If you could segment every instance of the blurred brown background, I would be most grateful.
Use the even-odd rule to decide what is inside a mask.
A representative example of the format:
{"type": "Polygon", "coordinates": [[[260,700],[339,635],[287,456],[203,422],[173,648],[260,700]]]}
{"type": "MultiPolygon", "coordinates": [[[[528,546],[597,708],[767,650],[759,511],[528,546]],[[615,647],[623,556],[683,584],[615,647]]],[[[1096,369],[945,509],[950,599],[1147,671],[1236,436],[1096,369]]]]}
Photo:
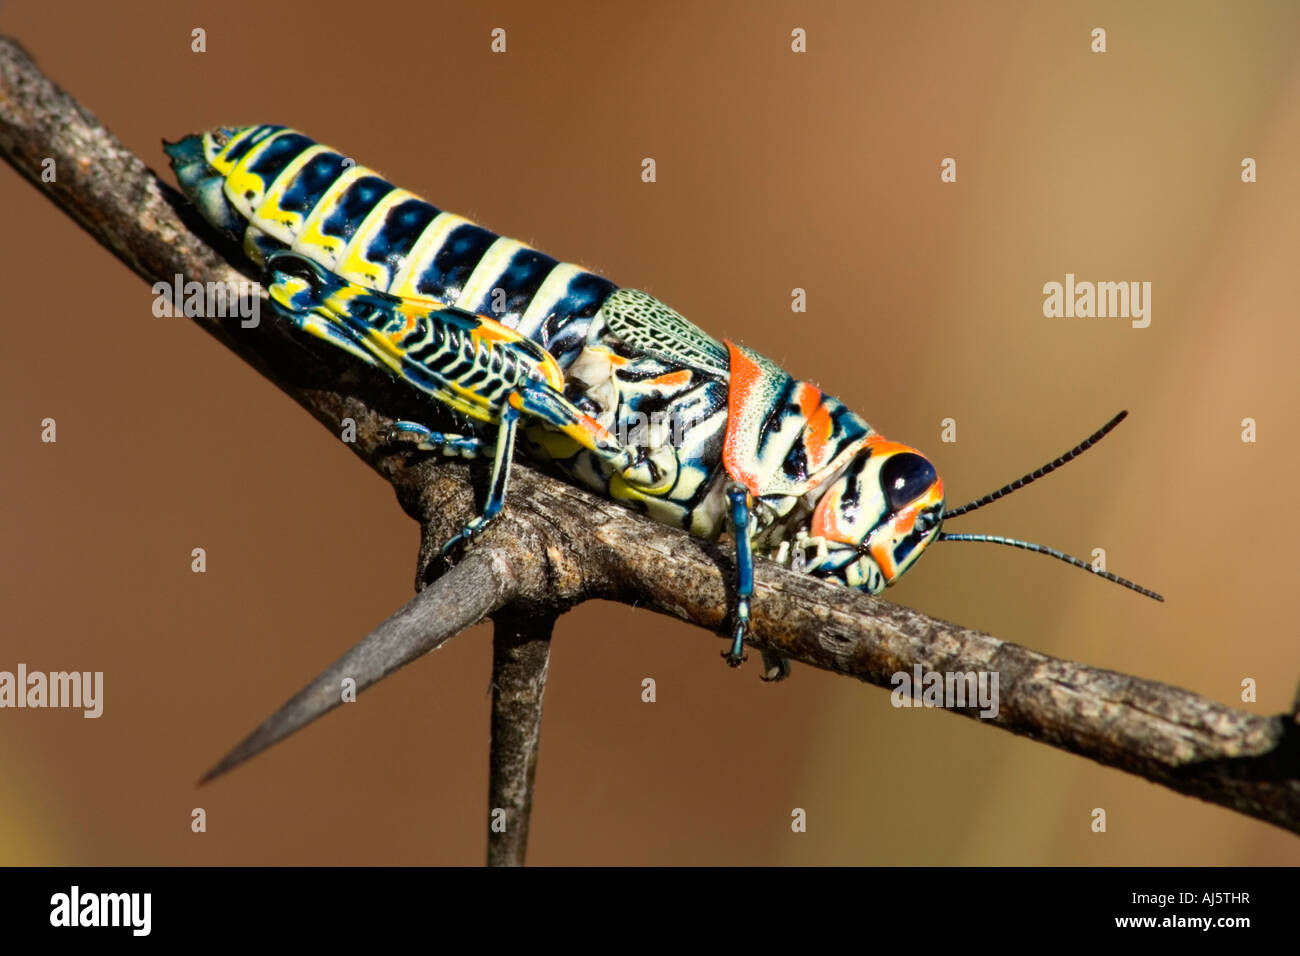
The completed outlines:
{"type": "MultiPolygon", "coordinates": [[[[159,141],[221,124],[288,123],[355,156],[439,205],[663,298],[707,329],[746,342],[845,400],[888,436],[930,452],[956,504],[1042,464],[1125,407],[1132,419],[1080,463],[952,528],[1020,535],[1084,555],[1104,546],[1110,567],[1166,594],[1163,607],[1040,557],[977,545],[937,545],[888,597],[1049,653],[1172,683],[1267,714],[1287,709],[1300,676],[1295,430],[1300,178],[1300,10],[1293,3],[701,4],[225,3],[214,9],[167,3],[25,5],[0,5],[0,26],[157,169],[167,169],[159,141]],[[1043,318],[1041,286],[1070,272],[1082,279],[1152,281],[1153,322],[1043,318]],[[940,184],[939,162],[957,158],[958,183],[940,184]],[[1239,703],[1242,678],[1258,680],[1258,703],[1239,703]],[[808,289],[807,315],[789,311],[793,287],[808,289]],[[508,53],[489,52],[491,28],[506,28],[508,53]],[[1107,29],[1109,53],[1090,53],[1092,28],[1107,29]],[[1259,183],[1239,181],[1244,156],[1258,160],[1259,183]],[[639,181],[644,156],[658,161],[658,183],[639,181]],[[1240,441],[1242,418],[1258,420],[1258,443],[1240,441]],[[790,52],[792,28],[807,30],[808,53],[790,52]],[[207,29],[207,53],[190,52],[192,28],[207,29]],[[956,444],[938,438],[945,417],[958,421],[956,444]]],[[[484,856],[490,634],[480,626],[209,788],[193,781],[242,736],[411,594],[418,533],[385,484],[294,404],[186,321],[152,317],[150,290],[7,168],[0,171],[2,515],[0,668],[104,670],[106,713],[0,710],[0,862],[79,864],[478,864],[484,856]],[[190,550],[207,548],[208,573],[190,573],[190,550]],[[38,440],[43,417],[58,420],[58,444],[38,440]],[[208,833],[190,833],[194,806],[207,808],[208,833]]],[[[887,692],[801,667],[779,688],[721,665],[720,642],[676,621],[622,606],[591,604],[561,620],[554,648],[529,862],[540,864],[952,863],[1217,864],[1300,862],[1300,841],[1282,831],[945,712],[891,709],[887,692]],[[808,810],[808,833],[790,833],[791,808],[808,810]],[[1109,832],[1090,832],[1091,808],[1108,810],[1109,832]],[[658,703],[639,700],[644,676],[658,680],[658,703]]]]}

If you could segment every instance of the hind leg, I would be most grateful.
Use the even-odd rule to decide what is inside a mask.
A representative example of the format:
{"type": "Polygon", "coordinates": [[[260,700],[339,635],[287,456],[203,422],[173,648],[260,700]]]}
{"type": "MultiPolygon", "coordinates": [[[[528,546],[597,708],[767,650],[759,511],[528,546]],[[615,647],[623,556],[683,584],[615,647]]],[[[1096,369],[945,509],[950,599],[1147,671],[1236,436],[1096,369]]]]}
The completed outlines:
{"type": "Polygon", "coordinates": [[[522,413],[573,439],[614,468],[628,484],[644,494],[660,495],[670,491],[676,479],[675,471],[664,470],[635,447],[621,442],[596,420],[583,412],[559,392],[544,383],[533,381],[522,384],[507,400],[522,413]]]}
{"type": "Polygon", "coordinates": [[[468,459],[475,458],[485,450],[487,443],[483,438],[472,435],[462,435],[434,431],[418,423],[400,420],[394,422],[390,432],[390,440],[411,440],[418,451],[441,451],[448,456],[460,456],[468,459]]]}
{"type": "MultiPolygon", "coordinates": [[[[635,450],[619,443],[603,426],[577,408],[559,392],[542,382],[530,380],[521,383],[504,398],[499,422],[488,498],[483,511],[442,547],[443,554],[480,533],[503,508],[514,451],[518,420],[525,416],[567,435],[615,467],[631,481],[641,477],[647,466],[635,450]]],[[[404,430],[422,436],[436,447],[435,436],[446,438],[413,423],[401,423],[404,430]]],[[[453,436],[467,442],[466,436],[453,436]]]]}
{"type": "MultiPolygon", "coordinates": [[[[460,532],[447,541],[440,551],[444,556],[461,543],[467,543],[474,537],[482,532],[489,522],[499,514],[504,504],[515,445],[515,440],[520,411],[511,404],[507,404],[502,413],[497,434],[488,498],[481,513],[467,523],[460,532]]],[[[424,429],[430,435],[435,434],[424,429]]]]}

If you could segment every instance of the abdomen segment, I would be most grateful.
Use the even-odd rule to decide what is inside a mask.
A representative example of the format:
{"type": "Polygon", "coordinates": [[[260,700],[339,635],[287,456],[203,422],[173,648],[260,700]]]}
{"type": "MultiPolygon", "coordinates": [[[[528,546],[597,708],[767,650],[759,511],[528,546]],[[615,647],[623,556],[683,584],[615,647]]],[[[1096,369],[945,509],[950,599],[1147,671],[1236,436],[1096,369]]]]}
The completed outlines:
{"type": "Polygon", "coordinates": [[[562,263],[520,242],[500,236],[461,217],[439,209],[344,156],[288,128],[264,125],[211,131],[190,136],[166,147],[183,190],[210,222],[241,237],[246,254],[259,265],[274,251],[293,250],[353,283],[398,296],[428,298],[498,320],[541,345],[565,367],[581,350],[591,318],[616,286],[608,280],[572,264],[562,263]]]}

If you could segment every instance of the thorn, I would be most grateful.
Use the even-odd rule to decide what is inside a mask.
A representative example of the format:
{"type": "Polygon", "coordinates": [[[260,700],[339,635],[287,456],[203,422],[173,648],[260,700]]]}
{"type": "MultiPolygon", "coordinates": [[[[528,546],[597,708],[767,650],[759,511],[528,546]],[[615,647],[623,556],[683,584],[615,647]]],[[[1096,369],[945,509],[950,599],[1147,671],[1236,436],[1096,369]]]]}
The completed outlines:
{"type": "Polygon", "coordinates": [[[467,556],[461,563],[422,591],[353,647],[266,720],[199,780],[199,786],[217,778],[343,703],[341,683],[344,678],[354,679],[358,693],[491,614],[514,596],[514,578],[505,559],[492,549],[480,549],[467,556]]]}

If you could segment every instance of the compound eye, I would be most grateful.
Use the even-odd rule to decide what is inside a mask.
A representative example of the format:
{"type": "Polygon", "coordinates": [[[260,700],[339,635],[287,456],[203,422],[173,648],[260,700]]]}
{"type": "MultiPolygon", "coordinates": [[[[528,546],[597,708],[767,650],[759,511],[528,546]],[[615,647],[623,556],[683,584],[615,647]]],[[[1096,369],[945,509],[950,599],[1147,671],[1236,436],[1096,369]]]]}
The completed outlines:
{"type": "Polygon", "coordinates": [[[915,453],[905,452],[891,456],[881,467],[881,484],[891,512],[899,511],[927,492],[937,479],[937,472],[927,459],[915,453]]]}

